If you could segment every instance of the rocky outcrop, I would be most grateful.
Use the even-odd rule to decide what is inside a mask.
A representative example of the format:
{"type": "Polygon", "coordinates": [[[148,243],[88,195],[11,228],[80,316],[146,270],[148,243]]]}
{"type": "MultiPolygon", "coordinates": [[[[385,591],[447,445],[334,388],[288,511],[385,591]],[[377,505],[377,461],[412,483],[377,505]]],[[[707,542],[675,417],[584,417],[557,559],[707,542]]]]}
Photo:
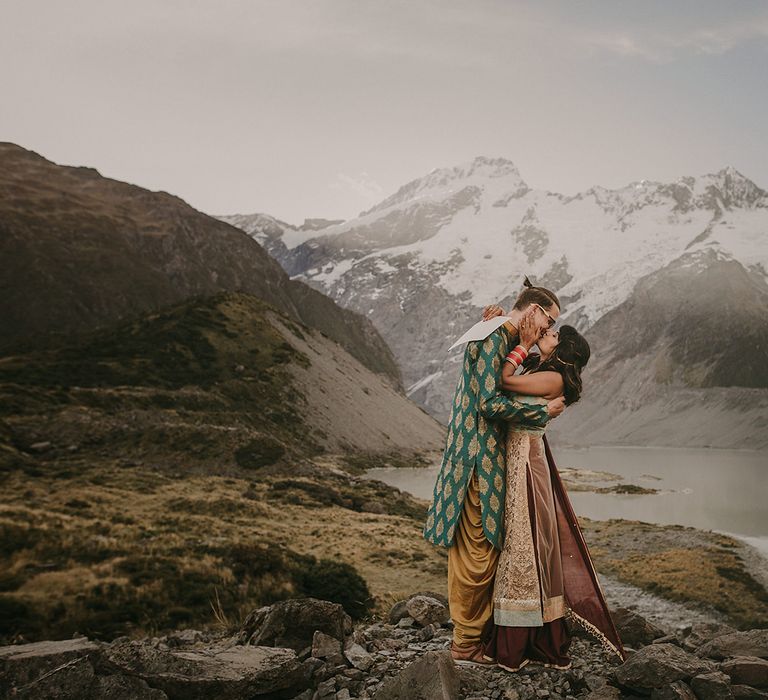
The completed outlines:
{"type": "Polygon", "coordinates": [[[513,700],[608,700],[648,698],[655,700],[719,700],[723,698],[764,698],[768,693],[768,661],[762,657],[765,629],[734,632],[703,623],[665,632],[645,645],[641,640],[657,632],[625,612],[615,614],[621,629],[641,630],[635,646],[625,645],[628,656],[624,664],[582,634],[574,634],[570,647],[571,667],[562,671],[530,663],[514,674],[494,667],[455,667],[449,654],[452,622],[418,621],[408,614],[408,607],[418,615],[426,609],[441,618],[443,601],[424,592],[397,603],[388,619],[354,625],[338,605],[317,599],[293,599],[253,611],[238,631],[218,634],[191,629],[152,639],[132,640],[122,636],[110,643],[92,641],[85,638],[0,647],[0,694],[6,698],[95,700],[99,698],[143,700],[223,698],[231,700],[513,700]]]}
{"type": "Polygon", "coordinates": [[[671,643],[646,645],[629,657],[615,672],[615,677],[619,684],[633,690],[647,690],[668,685],[679,680],[689,680],[694,676],[715,670],[714,664],[689,653],[671,643]]]}
{"type": "Polygon", "coordinates": [[[744,631],[737,631],[726,634],[721,634],[714,636],[697,650],[697,654],[718,659],[724,659],[734,655],[753,656],[768,659],[768,629],[755,629],[744,631]]]}
{"type": "Polygon", "coordinates": [[[327,601],[308,598],[289,600],[261,608],[253,612],[247,617],[241,630],[239,639],[245,644],[265,645],[290,648],[299,651],[312,648],[316,632],[321,632],[332,639],[343,640],[352,630],[352,621],[341,605],[327,601]]]}

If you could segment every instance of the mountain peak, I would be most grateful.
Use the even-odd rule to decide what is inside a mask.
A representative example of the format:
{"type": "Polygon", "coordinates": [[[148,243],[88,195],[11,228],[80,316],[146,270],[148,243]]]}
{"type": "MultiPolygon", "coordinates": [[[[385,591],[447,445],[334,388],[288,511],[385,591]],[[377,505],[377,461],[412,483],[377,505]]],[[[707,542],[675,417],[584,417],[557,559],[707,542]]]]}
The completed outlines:
{"type": "Polygon", "coordinates": [[[401,187],[393,194],[372,208],[360,214],[361,217],[411,200],[428,196],[439,197],[452,194],[461,189],[472,186],[481,188],[490,180],[504,180],[508,190],[518,190],[522,187],[527,189],[527,185],[522,179],[517,168],[513,162],[504,158],[492,158],[485,156],[478,156],[452,167],[434,168],[426,175],[411,181],[401,187]]]}
{"type": "Polygon", "coordinates": [[[755,183],[732,166],[728,165],[715,173],[706,174],[700,177],[695,188],[698,192],[711,199],[716,198],[720,204],[726,208],[737,207],[765,206],[768,193],[759,187],[755,183]]]}

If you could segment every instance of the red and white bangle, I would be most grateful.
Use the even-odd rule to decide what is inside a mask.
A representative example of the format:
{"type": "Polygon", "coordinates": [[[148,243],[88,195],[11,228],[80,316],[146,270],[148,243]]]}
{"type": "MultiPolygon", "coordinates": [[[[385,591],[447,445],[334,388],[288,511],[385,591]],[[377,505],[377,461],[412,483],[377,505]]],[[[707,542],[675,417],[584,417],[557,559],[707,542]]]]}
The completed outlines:
{"type": "Polygon", "coordinates": [[[518,345],[506,355],[505,361],[513,364],[518,368],[524,361],[527,358],[528,352],[522,345],[518,345]]]}

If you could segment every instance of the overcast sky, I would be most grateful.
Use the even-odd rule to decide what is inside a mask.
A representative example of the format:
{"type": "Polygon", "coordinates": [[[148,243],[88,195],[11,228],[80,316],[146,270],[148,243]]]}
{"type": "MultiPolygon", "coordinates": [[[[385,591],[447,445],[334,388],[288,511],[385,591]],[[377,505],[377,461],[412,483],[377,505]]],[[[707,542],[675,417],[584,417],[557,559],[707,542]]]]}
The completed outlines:
{"type": "Polygon", "coordinates": [[[104,175],[177,194],[201,210],[215,214],[265,212],[294,224],[308,217],[350,218],[434,167],[457,165],[478,155],[510,158],[530,186],[571,194],[597,184],[614,188],[642,178],[667,181],[733,166],[768,189],[768,2],[607,1],[590,3],[499,0],[167,0],[116,2],[109,0],[0,0],[0,140],[12,141],[61,163],[94,166],[104,175]]]}

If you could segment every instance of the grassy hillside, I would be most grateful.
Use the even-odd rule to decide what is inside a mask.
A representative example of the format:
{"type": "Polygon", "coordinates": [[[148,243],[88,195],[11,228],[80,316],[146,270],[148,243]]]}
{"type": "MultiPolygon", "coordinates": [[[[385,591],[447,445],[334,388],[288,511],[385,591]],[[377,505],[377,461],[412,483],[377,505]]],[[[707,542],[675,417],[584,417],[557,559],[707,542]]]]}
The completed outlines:
{"type": "Polygon", "coordinates": [[[390,487],[353,476],[361,466],[423,461],[441,444],[442,427],[399,394],[386,379],[367,370],[335,343],[249,295],[229,293],[193,300],[93,334],[79,344],[0,359],[0,615],[0,639],[69,638],[76,632],[102,638],[216,622],[216,616],[237,619],[257,606],[297,594],[337,599],[358,617],[402,590],[400,579],[438,586],[444,572],[444,558],[419,538],[426,506],[390,487]],[[392,562],[405,565],[393,575],[392,562]]]}

